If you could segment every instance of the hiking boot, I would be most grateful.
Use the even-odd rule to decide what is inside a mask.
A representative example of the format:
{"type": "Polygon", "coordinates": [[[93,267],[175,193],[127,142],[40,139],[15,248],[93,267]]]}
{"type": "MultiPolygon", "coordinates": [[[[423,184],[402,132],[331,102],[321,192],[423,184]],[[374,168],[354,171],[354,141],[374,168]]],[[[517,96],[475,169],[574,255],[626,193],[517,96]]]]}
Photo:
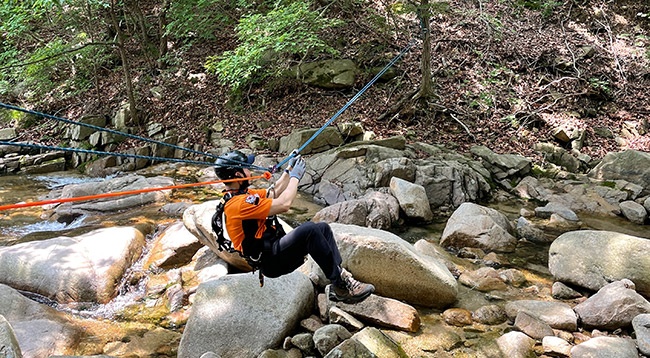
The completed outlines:
{"type": "Polygon", "coordinates": [[[355,280],[349,272],[343,269],[341,273],[341,279],[340,284],[330,284],[327,288],[327,296],[329,300],[347,303],[355,303],[363,300],[373,293],[375,289],[372,284],[368,284],[355,280]]]}

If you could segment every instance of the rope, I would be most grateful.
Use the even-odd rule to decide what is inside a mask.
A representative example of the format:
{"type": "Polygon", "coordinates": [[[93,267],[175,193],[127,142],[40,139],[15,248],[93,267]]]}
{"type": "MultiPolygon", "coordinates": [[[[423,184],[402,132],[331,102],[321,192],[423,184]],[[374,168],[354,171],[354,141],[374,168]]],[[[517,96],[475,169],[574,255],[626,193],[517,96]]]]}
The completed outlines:
{"type": "Polygon", "coordinates": [[[218,160],[221,157],[205,152],[197,151],[192,149],[171,144],[123,132],[76,121],[71,120],[39,112],[34,111],[0,102],[0,106],[7,109],[14,110],[42,117],[47,118],[66,123],[82,126],[96,130],[110,133],[155,144],[162,145],[200,155],[211,157],[218,160]]]}
{"type": "Polygon", "coordinates": [[[119,153],[99,151],[89,150],[78,148],[71,148],[40,145],[36,144],[13,142],[0,141],[0,145],[7,145],[32,148],[48,150],[73,152],[91,154],[112,156],[142,159],[146,159],[154,161],[168,161],[199,165],[214,165],[213,163],[173,158],[156,157],[133,154],[119,153]]]}
{"type": "Polygon", "coordinates": [[[416,41],[416,39],[414,39],[379,72],[356,94],[318,130],[300,147],[296,150],[291,152],[289,156],[272,168],[273,173],[279,168],[280,168],[307,147],[307,145],[315,139],[319,135],[338,117],[349,107],[370,87],[391,67],[400,59],[402,58],[404,54],[412,48],[416,41]]]}
{"type": "Polygon", "coordinates": [[[46,205],[89,200],[100,199],[121,196],[145,193],[150,192],[177,189],[207,185],[247,180],[265,179],[269,180],[272,174],[268,171],[261,175],[244,178],[239,178],[224,180],[209,181],[205,182],[184,184],[155,188],[149,188],[127,191],[106,193],[91,195],[69,198],[63,198],[32,202],[11,204],[0,206],[0,211],[4,210],[21,208],[46,205]]]}

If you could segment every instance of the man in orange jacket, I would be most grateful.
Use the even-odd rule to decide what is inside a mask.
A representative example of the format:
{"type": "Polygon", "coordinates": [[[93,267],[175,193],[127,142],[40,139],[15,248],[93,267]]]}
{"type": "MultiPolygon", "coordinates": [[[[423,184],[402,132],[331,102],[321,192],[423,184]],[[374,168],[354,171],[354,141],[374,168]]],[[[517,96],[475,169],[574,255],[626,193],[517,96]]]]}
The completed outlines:
{"type": "MultiPolygon", "coordinates": [[[[330,300],[350,303],[359,302],[374,292],[374,286],[355,280],[349,272],[341,267],[342,260],[331,229],[327,223],[306,222],[285,235],[269,218],[288,211],[297,194],[298,184],[306,169],[305,160],[296,155],[289,163],[288,167],[276,182],[274,189],[270,193],[263,189],[250,189],[248,180],[234,181],[226,183],[225,195],[230,197],[224,207],[224,228],[233,244],[234,249],[242,253],[245,257],[259,259],[261,272],[268,277],[274,278],[291,272],[304,263],[305,257],[308,253],[320,267],[332,284],[327,286],[326,291],[330,300]]],[[[218,177],[223,180],[239,178],[244,179],[251,176],[249,168],[255,160],[255,155],[248,155],[236,150],[225,154],[216,161],[215,170],[218,177]]]]}

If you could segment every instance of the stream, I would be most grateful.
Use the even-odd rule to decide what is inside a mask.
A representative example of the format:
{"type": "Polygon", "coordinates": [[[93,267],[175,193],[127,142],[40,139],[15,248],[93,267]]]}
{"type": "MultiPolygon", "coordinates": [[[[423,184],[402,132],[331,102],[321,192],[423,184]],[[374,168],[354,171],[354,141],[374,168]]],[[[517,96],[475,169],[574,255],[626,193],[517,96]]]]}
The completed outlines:
{"type": "MultiPolygon", "coordinates": [[[[161,213],[160,208],[162,203],[116,213],[92,216],[82,216],[70,223],[59,223],[51,218],[48,208],[38,207],[0,211],[0,246],[8,246],[23,242],[46,239],[62,235],[73,236],[102,227],[140,224],[144,222],[159,228],[181,219],[161,213]]],[[[143,299],[145,281],[141,276],[139,281],[127,274],[120,290],[120,295],[108,304],[59,305],[35,294],[23,293],[28,297],[78,317],[88,336],[82,339],[81,346],[84,354],[98,354],[107,341],[123,339],[134,331],[141,332],[157,328],[136,318],[131,320],[117,314],[125,308],[143,299]]],[[[500,255],[503,267],[516,268],[524,274],[528,282],[525,287],[516,289],[512,287],[494,294],[477,291],[459,284],[458,303],[454,306],[471,310],[500,301],[524,299],[551,299],[550,288],[554,281],[547,268],[549,246],[522,241],[514,253],[500,255]]],[[[46,175],[0,176],[0,204],[7,204],[40,200],[51,191],[68,184],[104,180],[104,178],[90,178],[70,172],[61,172],[46,175]]],[[[585,217],[581,215],[582,229],[610,230],[640,237],[650,237],[646,226],[635,225],[620,217],[585,217]]],[[[397,230],[393,232],[411,244],[423,239],[438,243],[447,218],[440,218],[427,226],[416,226],[397,230]]],[[[309,197],[299,195],[291,211],[284,219],[293,226],[311,218],[321,207],[311,201],[309,197]]],[[[412,343],[402,343],[408,353],[410,344],[421,344],[422,337],[438,335],[441,323],[440,312],[429,309],[418,309],[422,322],[419,341],[414,339],[412,343]]],[[[190,201],[196,203],[216,199],[218,188],[199,188],[174,190],[170,201],[190,201]]],[[[514,222],[518,218],[521,207],[533,211],[535,204],[519,201],[490,204],[514,222]]],[[[166,166],[155,169],[148,169],[148,173],[172,176],[178,182],[197,180],[177,174],[192,171],[166,166]]],[[[493,326],[479,332],[468,330],[462,333],[466,339],[493,339],[491,332],[502,331],[504,326],[493,326]]],[[[448,258],[461,270],[473,270],[481,266],[477,260],[459,258],[451,253],[448,258]]],[[[151,246],[155,235],[162,230],[155,230],[147,239],[147,245],[151,246]]],[[[137,273],[142,259],[130,270],[137,273]]]]}

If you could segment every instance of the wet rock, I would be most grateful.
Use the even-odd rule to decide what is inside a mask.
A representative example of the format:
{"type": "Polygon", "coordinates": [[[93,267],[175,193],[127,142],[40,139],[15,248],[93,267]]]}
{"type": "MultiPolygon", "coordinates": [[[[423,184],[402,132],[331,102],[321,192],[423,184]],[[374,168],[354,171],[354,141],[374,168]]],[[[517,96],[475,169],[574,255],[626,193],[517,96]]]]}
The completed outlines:
{"type": "Polygon", "coordinates": [[[184,225],[180,220],[165,228],[162,233],[157,236],[153,246],[147,258],[143,264],[143,268],[159,268],[167,270],[188,264],[197,251],[204,246],[199,241],[184,225]]]}
{"type": "Polygon", "coordinates": [[[416,332],[420,326],[420,317],[416,309],[411,306],[396,300],[375,295],[371,295],[361,302],[354,304],[349,304],[338,302],[333,304],[345,312],[349,313],[363,321],[379,326],[411,332],[416,332]]]}
{"type": "Polygon", "coordinates": [[[553,329],[547,324],[541,320],[529,314],[525,311],[520,311],[515,318],[514,327],[531,337],[539,340],[547,336],[554,336],[553,329]]]}
{"type": "Polygon", "coordinates": [[[459,278],[459,282],[473,289],[483,292],[487,292],[497,290],[503,290],[507,289],[507,286],[496,270],[490,267],[483,267],[476,270],[463,273],[459,278]]]}
{"type": "Polygon", "coordinates": [[[571,307],[567,304],[559,302],[527,300],[520,300],[507,303],[505,307],[506,314],[510,320],[514,321],[519,312],[525,312],[534,317],[538,318],[553,328],[570,331],[575,331],[577,328],[577,316],[571,307]]]}
{"type": "Polygon", "coordinates": [[[518,218],[516,225],[517,234],[522,238],[524,238],[529,241],[537,243],[549,243],[553,241],[554,237],[546,235],[544,231],[536,227],[528,220],[522,216],[518,218]]]}
{"type": "MultiPolygon", "coordinates": [[[[10,287],[0,284],[0,315],[10,324],[23,357],[47,357],[68,352],[78,343],[77,338],[82,333],[71,324],[66,315],[46,305],[41,304],[29,299],[10,287]]],[[[3,338],[0,333],[0,343],[3,338]]],[[[5,352],[0,349],[0,354],[5,352]]],[[[5,331],[7,338],[9,333],[5,331]]]]}
{"type": "Polygon", "coordinates": [[[343,265],[359,280],[375,285],[377,294],[414,304],[430,307],[443,308],[455,302],[458,293],[456,280],[443,263],[430,256],[420,254],[408,243],[394,234],[379,230],[350,225],[344,225],[335,223],[331,225],[333,231],[343,259],[343,265]],[[409,291],[403,288],[410,287],[409,291]]]}
{"type": "Polygon", "coordinates": [[[650,250],[650,240],[608,231],[581,230],[562,234],[550,245],[548,267],[555,279],[562,282],[596,291],[612,281],[627,278],[635,283],[637,292],[650,298],[650,278],[647,274],[650,270],[650,255],[646,255],[650,250]]]}
{"type": "Polygon", "coordinates": [[[11,286],[39,294],[62,303],[77,302],[88,302],[107,303],[117,295],[116,288],[126,270],[138,259],[145,243],[144,234],[137,229],[129,227],[115,227],[95,230],[85,234],[73,237],[62,236],[42,241],[34,241],[0,248],[0,281],[11,286]]]}
{"type": "Polygon", "coordinates": [[[409,219],[427,222],[433,220],[433,214],[431,211],[424,188],[420,185],[414,184],[399,178],[393,177],[390,182],[390,188],[391,192],[397,199],[401,208],[409,219]]]}
{"type": "Polygon", "coordinates": [[[255,357],[269,347],[279,346],[283,340],[298,324],[301,318],[307,316],[313,306],[314,295],[312,284],[308,277],[298,271],[287,275],[265,281],[264,287],[260,288],[257,276],[249,273],[233,274],[201,284],[195,296],[191,314],[184,331],[178,350],[178,358],[194,357],[209,351],[223,356],[234,357],[255,357]],[[241,334],[241,332],[255,332],[255,334],[241,334]]]}
{"type": "Polygon", "coordinates": [[[161,328],[157,328],[146,332],[141,336],[130,336],[127,341],[123,341],[111,342],[104,347],[103,352],[109,356],[124,357],[138,356],[143,352],[155,352],[160,355],[174,356],[176,353],[178,345],[182,335],[173,331],[161,328]]]}
{"type": "Polygon", "coordinates": [[[552,290],[552,294],[553,298],[558,299],[572,299],[577,298],[582,296],[582,294],[572,288],[561,282],[557,281],[553,283],[552,290]]]}
{"type": "Polygon", "coordinates": [[[514,269],[509,269],[503,270],[499,272],[499,276],[507,283],[515,287],[522,287],[528,281],[522,272],[518,270],[513,268],[514,269]]]}
{"type": "Polygon", "coordinates": [[[646,356],[650,356],[650,314],[638,314],[632,321],[632,326],[634,330],[636,337],[636,342],[640,352],[646,356]]]}
{"type": "Polygon", "coordinates": [[[492,325],[497,325],[502,323],[507,320],[507,316],[504,308],[498,305],[488,305],[477,308],[473,313],[472,316],[475,321],[483,324],[492,325]]]}
{"type": "Polygon", "coordinates": [[[634,291],[634,284],[627,279],[613,282],[603,287],[595,294],[573,308],[578,315],[583,325],[588,328],[595,328],[613,330],[629,326],[634,318],[640,314],[650,313],[650,303],[640,295],[634,291]]]}
{"type": "Polygon", "coordinates": [[[572,347],[570,343],[561,338],[553,336],[546,336],[542,338],[542,343],[544,354],[554,357],[571,357],[571,349],[572,347]]]}
{"type": "MultiPolygon", "coordinates": [[[[376,357],[384,357],[407,358],[407,356],[401,347],[394,341],[380,330],[373,327],[367,327],[353,335],[351,340],[357,341],[365,347],[376,357]]],[[[351,357],[357,357],[355,354],[351,357]]]]}
{"type": "Polygon", "coordinates": [[[458,252],[457,256],[461,258],[473,259],[476,260],[481,258],[485,256],[485,252],[481,249],[479,248],[467,247],[462,247],[458,252]]]}
{"type": "Polygon", "coordinates": [[[614,337],[595,337],[585,342],[575,346],[571,350],[571,358],[609,358],[613,357],[622,358],[638,358],[638,352],[633,339],[614,337]]]}
{"type": "Polygon", "coordinates": [[[520,332],[513,331],[505,334],[498,338],[497,341],[498,346],[505,357],[514,358],[531,358],[536,356],[533,349],[535,342],[535,340],[520,332]]]}
{"type": "Polygon", "coordinates": [[[535,209],[536,216],[538,217],[547,219],[550,218],[552,214],[557,214],[561,217],[569,221],[575,222],[580,220],[579,219],[575,212],[561,203],[555,202],[550,202],[543,207],[539,207],[535,209]]]}
{"type": "Polygon", "coordinates": [[[643,205],[639,204],[634,201],[625,201],[621,202],[619,206],[624,217],[636,224],[643,225],[648,215],[646,210],[643,205]]]}
{"type": "Polygon", "coordinates": [[[333,324],[329,324],[319,329],[314,333],[313,338],[315,346],[318,351],[322,356],[326,356],[332,349],[344,341],[352,337],[351,333],[341,325],[333,324]]]}
{"type": "Polygon", "coordinates": [[[452,215],[447,222],[440,241],[441,246],[458,248],[465,247],[477,247],[487,250],[499,252],[510,252],[514,251],[518,240],[513,236],[514,232],[514,228],[505,215],[493,209],[470,203],[463,203],[452,215]]]}
{"type": "Polygon", "coordinates": [[[472,317],[472,313],[466,309],[460,308],[452,308],[446,310],[442,313],[442,317],[445,322],[450,325],[457,326],[461,327],[471,325],[473,322],[472,317]]]}

